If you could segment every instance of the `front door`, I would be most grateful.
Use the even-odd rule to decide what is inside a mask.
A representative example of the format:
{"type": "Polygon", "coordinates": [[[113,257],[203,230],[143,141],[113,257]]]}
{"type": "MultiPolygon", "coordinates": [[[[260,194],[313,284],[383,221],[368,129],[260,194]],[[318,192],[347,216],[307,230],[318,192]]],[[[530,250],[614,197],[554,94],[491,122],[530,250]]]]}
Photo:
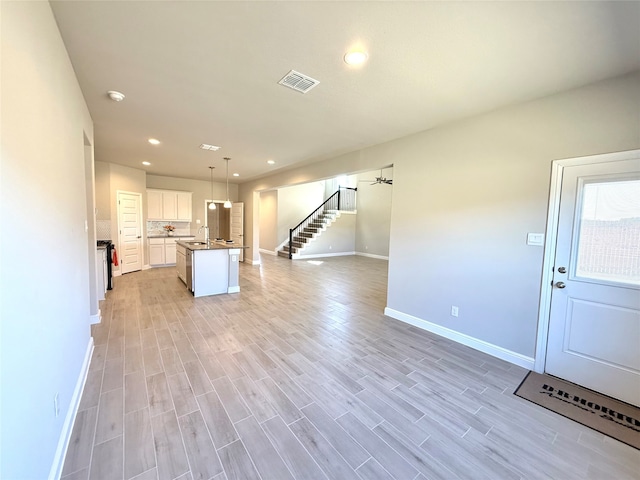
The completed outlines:
{"type": "Polygon", "coordinates": [[[551,374],[635,405],[640,405],[640,155],[628,160],[569,166],[563,168],[555,260],[553,274],[549,327],[545,371],[551,374]]]}
{"type": "Polygon", "coordinates": [[[118,212],[119,248],[119,261],[122,274],[140,270],[142,269],[142,237],[141,232],[142,228],[141,213],[141,195],[137,193],[132,193],[118,192],[117,196],[118,202],[118,212]]]}
{"type": "MultiPolygon", "coordinates": [[[[235,242],[233,243],[244,244],[243,227],[243,209],[244,205],[243,202],[234,202],[232,205],[230,222],[231,232],[231,239],[235,242]]],[[[240,254],[240,261],[244,261],[244,251],[245,250],[241,249],[240,254]]]]}

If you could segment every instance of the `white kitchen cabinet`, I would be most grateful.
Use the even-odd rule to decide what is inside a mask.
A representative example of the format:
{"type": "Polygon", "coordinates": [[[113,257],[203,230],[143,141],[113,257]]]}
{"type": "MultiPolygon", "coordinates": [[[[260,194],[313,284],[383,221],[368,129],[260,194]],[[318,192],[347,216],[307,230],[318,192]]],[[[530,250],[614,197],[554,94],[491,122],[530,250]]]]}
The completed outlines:
{"type": "Polygon", "coordinates": [[[165,264],[170,265],[176,264],[176,238],[165,238],[165,264]]]}
{"type": "Polygon", "coordinates": [[[177,219],[180,221],[185,221],[192,222],[192,192],[177,192],[176,198],[177,208],[177,219]]]}
{"type": "Polygon", "coordinates": [[[159,221],[179,221],[192,222],[192,192],[186,192],[163,190],[147,190],[147,219],[159,221]]]}
{"type": "Polygon", "coordinates": [[[98,300],[104,300],[106,293],[108,284],[108,280],[107,275],[108,275],[107,266],[107,255],[106,248],[98,248],[97,251],[96,262],[98,282],[97,289],[98,300]]]}
{"type": "Polygon", "coordinates": [[[177,192],[162,192],[163,218],[165,220],[178,220],[177,209],[177,192]]]}
{"type": "Polygon", "coordinates": [[[156,266],[177,265],[177,250],[176,241],[180,240],[187,241],[191,241],[196,238],[193,236],[183,236],[181,237],[150,238],[148,241],[149,253],[149,264],[152,266],[156,266]]]}
{"type": "Polygon", "coordinates": [[[176,264],[177,274],[180,279],[186,284],[187,283],[186,276],[186,248],[181,245],[176,245],[176,264]]]}
{"type": "Polygon", "coordinates": [[[147,190],[147,218],[150,220],[162,220],[163,212],[163,196],[161,191],[151,190],[147,190]]]}
{"type": "Polygon", "coordinates": [[[165,247],[164,238],[153,238],[149,240],[149,264],[153,266],[165,265],[165,247]]]}

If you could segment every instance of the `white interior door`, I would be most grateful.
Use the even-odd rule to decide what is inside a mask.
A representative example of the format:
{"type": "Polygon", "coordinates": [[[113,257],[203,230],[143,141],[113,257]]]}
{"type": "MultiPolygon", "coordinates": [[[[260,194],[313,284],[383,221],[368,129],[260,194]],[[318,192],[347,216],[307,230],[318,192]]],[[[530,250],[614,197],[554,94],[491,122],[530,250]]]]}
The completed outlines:
{"type": "MultiPolygon", "coordinates": [[[[244,241],[243,228],[244,220],[243,216],[244,206],[243,202],[234,202],[232,205],[230,221],[231,233],[231,238],[234,242],[239,244],[244,245],[244,241]]],[[[240,249],[240,261],[244,261],[244,249],[240,249]]]]}
{"type": "Polygon", "coordinates": [[[141,194],[118,192],[117,196],[118,200],[119,258],[121,273],[123,274],[142,269],[142,237],[141,194]]]}
{"type": "Polygon", "coordinates": [[[555,261],[554,265],[545,371],[551,374],[635,405],[640,405],[640,157],[630,160],[565,167],[563,171],[555,261]]]}

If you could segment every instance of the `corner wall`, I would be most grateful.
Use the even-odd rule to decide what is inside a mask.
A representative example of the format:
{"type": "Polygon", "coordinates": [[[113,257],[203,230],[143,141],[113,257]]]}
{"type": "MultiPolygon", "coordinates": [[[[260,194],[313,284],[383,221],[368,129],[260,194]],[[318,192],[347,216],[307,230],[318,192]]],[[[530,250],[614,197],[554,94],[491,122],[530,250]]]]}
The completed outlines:
{"type": "Polygon", "coordinates": [[[0,2],[1,40],[1,159],[0,250],[0,392],[2,396],[0,410],[0,479],[44,479],[59,472],[62,445],[70,429],[88,355],[91,351],[89,285],[90,238],[85,228],[88,214],[85,160],[85,138],[93,145],[92,122],[48,2],[0,2]],[[56,417],[53,400],[57,393],[60,412],[56,417]]]}

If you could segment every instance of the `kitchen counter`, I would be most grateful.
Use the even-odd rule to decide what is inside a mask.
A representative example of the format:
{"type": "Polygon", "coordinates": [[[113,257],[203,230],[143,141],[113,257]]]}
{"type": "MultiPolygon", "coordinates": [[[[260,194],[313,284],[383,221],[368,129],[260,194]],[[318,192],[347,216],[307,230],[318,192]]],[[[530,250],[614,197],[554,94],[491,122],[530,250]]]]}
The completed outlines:
{"type": "Polygon", "coordinates": [[[175,243],[182,245],[187,249],[194,251],[207,250],[234,249],[244,249],[249,247],[242,245],[234,243],[229,243],[218,241],[210,241],[208,245],[203,241],[183,241],[179,240],[175,243]]]}
{"type": "Polygon", "coordinates": [[[148,240],[149,239],[154,238],[173,238],[177,239],[184,238],[195,238],[195,236],[193,235],[174,235],[170,236],[166,234],[155,234],[153,235],[147,235],[148,240]]]}
{"type": "Polygon", "coordinates": [[[188,290],[196,297],[229,293],[236,293],[240,291],[239,280],[239,262],[241,250],[248,247],[238,244],[212,241],[208,243],[196,241],[181,241],[176,241],[177,249],[177,260],[176,264],[178,277],[186,284],[188,290]]]}

